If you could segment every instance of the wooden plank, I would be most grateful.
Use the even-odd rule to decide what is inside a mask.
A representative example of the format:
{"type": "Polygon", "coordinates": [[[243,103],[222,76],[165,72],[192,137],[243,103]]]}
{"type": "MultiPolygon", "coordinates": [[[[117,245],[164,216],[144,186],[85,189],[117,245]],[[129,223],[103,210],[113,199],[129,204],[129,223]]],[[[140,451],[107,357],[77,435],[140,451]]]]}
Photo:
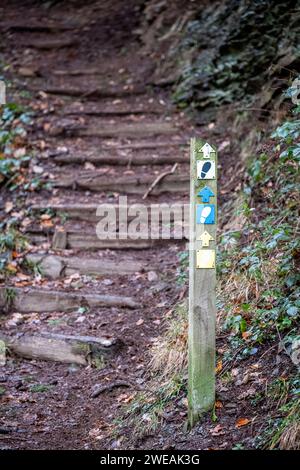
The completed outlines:
{"type": "Polygon", "coordinates": [[[7,288],[0,287],[0,308],[4,308],[8,310],[24,313],[36,312],[38,313],[58,311],[64,312],[74,310],[83,305],[91,308],[98,307],[115,307],[136,308],[138,305],[133,298],[124,296],[106,295],[102,295],[97,293],[73,292],[66,292],[51,290],[32,288],[19,288],[13,287],[9,288],[12,293],[12,298],[10,302],[7,301],[7,288]]]}
{"type": "MultiPolygon", "coordinates": [[[[77,232],[68,232],[67,229],[64,233],[66,237],[66,243],[63,247],[57,243],[57,232],[54,233],[51,245],[53,250],[70,249],[80,250],[78,249],[91,250],[110,249],[125,250],[129,249],[138,250],[150,249],[163,243],[168,243],[172,240],[151,239],[148,235],[148,232],[143,235],[143,238],[133,239],[129,238],[127,234],[122,235],[122,233],[118,233],[118,238],[110,238],[104,239],[98,238],[96,234],[94,235],[77,232]]],[[[26,232],[27,235],[32,243],[37,245],[49,242],[49,236],[41,232],[39,233],[26,232]]]]}
{"type": "MultiPolygon", "coordinates": [[[[61,174],[54,179],[53,183],[55,187],[73,188],[77,187],[97,192],[109,191],[127,194],[144,194],[156,178],[151,175],[135,176],[128,175],[114,178],[99,174],[95,171],[87,171],[76,175],[68,174],[61,174]]],[[[188,193],[189,183],[189,177],[186,175],[169,175],[154,188],[151,195],[158,195],[167,192],[180,193],[178,192],[188,193]]]]}
{"type": "MultiPolygon", "coordinates": [[[[188,391],[189,413],[189,423],[191,427],[198,421],[203,413],[213,408],[215,397],[215,334],[216,300],[215,288],[216,284],[216,273],[215,268],[208,267],[210,263],[203,263],[207,268],[199,268],[199,251],[201,256],[201,261],[206,259],[207,252],[203,255],[203,250],[211,250],[215,254],[216,220],[212,224],[207,223],[209,216],[199,210],[197,218],[196,214],[198,210],[197,206],[202,203],[203,197],[197,196],[204,187],[210,187],[214,195],[209,201],[214,207],[216,218],[217,200],[217,178],[206,180],[197,178],[197,163],[203,156],[200,151],[204,143],[200,140],[192,139],[191,144],[190,223],[189,283],[189,370],[188,391]],[[208,239],[204,233],[209,233],[208,239]],[[214,240],[209,239],[210,234],[214,240]]],[[[211,160],[217,169],[217,155],[215,151],[211,160]]]]}
{"type": "Polygon", "coordinates": [[[180,163],[189,163],[187,156],[182,153],[177,152],[172,155],[155,154],[155,155],[148,154],[123,156],[109,154],[105,155],[58,155],[54,157],[54,161],[61,164],[78,164],[88,162],[98,165],[112,165],[123,166],[132,165],[136,166],[143,165],[158,165],[180,163]]]}
{"type": "Polygon", "coordinates": [[[73,363],[85,366],[93,362],[98,366],[104,366],[104,362],[106,358],[110,357],[118,351],[122,345],[121,341],[113,338],[107,338],[84,336],[77,336],[42,332],[39,334],[25,334],[12,337],[1,334],[0,339],[5,342],[7,348],[12,352],[18,355],[26,358],[67,363],[73,363]]]}
{"type": "Polygon", "coordinates": [[[175,134],[179,131],[173,124],[166,122],[160,122],[158,123],[150,123],[118,124],[106,126],[103,125],[98,127],[94,126],[85,128],[65,129],[65,130],[72,135],[83,137],[120,138],[135,138],[152,137],[156,135],[170,135],[175,134]]]}
{"type": "Polygon", "coordinates": [[[79,272],[80,274],[95,275],[126,275],[138,272],[154,269],[140,261],[136,260],[123,259],[119,257],[116,261],[100,258],[94,258],[71,256],[65,256],[47,255],[35,253],[26,256],[26,260],[32,263],[39,265],[44,275],[53,279],[56,279],[62,276],[67,276],[79,272]]]}
{"type": "Polygon", "coordinates": [[[43,85],[41,82],[40,86],[36,85],[32,86],[28,85],[29,90],[38,92],[42,91],[48,94],[63,96],[68,96],[84,98],[117,98],[130,96],[135,95],[140,95],[145,93],[145,87],[125,88],[119,88],[97,87],[89,89],[80,88],[71,86],[67,88],[65,87],[52,85],[43,85]]]}

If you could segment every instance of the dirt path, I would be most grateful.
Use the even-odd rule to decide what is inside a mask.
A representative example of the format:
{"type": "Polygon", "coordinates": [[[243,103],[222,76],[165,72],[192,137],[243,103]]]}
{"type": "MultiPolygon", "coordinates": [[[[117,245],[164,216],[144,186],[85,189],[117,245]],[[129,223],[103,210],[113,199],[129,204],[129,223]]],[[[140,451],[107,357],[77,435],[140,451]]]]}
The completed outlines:
{"type": "MultiPolygon", "coordinates": [[[[117,446],[112,435],[113,423],[121,406],[129,401],[134,392],[144,388],[148,351],[163,327],[163,318],[186,293],[177,281],[178,254],[185,249],[186,239],[99,240],[96,235],[97,206],[104,203],[118,204],[120,196],[128,196],[128,203],[156,204],[161,203],[188,202],[189,172],[189,138],[197,132],[184,115],[172,107],[167,89],[159,89],[151,84],[152,59],[143,53],[134,31],[137,26],[140,7],[137,1],[108,0],[81,7],[58,4],[49,9],[29,1],[23,7],[17,2],[4,2],[5,22],[1,25],[4,57],[10,65],[9,73],[21,93],[34,106],[35,118],[31,140],[34,151],[33,171],[46,183],[51,183],[51,188],[27,195],[26,205],[33,217],[26,228],[26,234],[34,244],[28,260],[43,272],[28,286],[19,288],[10,316],[6,315],[2,326],[5,334],[40,335],[44,333],[99,337],[117,342],[120,347],[115,349],[104,364],[85,357],[87,366],[11,357],[0,379],[6,389],[1,426],[8,431],[0,441],[1,448],[36,449],[97,449],[117,446]],[[22,321],[14,326],[6,324],[16,311],[22,312],[22,321]],[[148,193],[152,184],[161,175],[172,170],[148,193]]],[[[201,137],[207,133],[208,129],[201,129],[201,137]]],[[[157,444],[158,448],[165,447],[163,442],[157,444]]]]}
{"type": "Polygon", "coordinates": [[[5,333],[39,334],[44,331],[60,334],[94,336],[120,340],[123,344],[103,368],[13,358],[8,361],[1,379],[10,395],[5,399],[1,426],[11,431],[1,439],[1,448],[52,449],[101,448],[120,407],[136,389],[143,388],[147,352],[159,332],[163,317],[182,295],[182,288],[176,284],[177,254],[185,248],[185,240],[100,242],[96,236],[96,206],[105,202],[117,204],[119,195],[128,195],[128,201],[150,204],[159,202],[186,201],[188,190],[188,140],[193,130],[172,107],[166,94],[148,84],[152,67],[151,61],[137,53],[138,44],[131,33],[136,25],[139,2],[108,1],[70,10],[59,5],[47,10],[33,2],[23,7],[17,2],[5,2],[4,51],[5,58],[11,65],[11,75],[22,92],[28,91],[36,112],[32,142],[36,153],[35,164],[37,173],[47,182],[52,182],[52,189],[29,195],[26,206],[32,209],[37,221],[25,229],[35,246],[31,255],[42,262],[43,273],[47,279],[19,289],[18,309],[24,317],[16,327],[2,325],[5,333]],[[95,295],[130,297],[135,304],[134,308],[120,305],[97,305],[95,295]],[[177,160],[178,166],[174,174],[164,179],[143,202],[142,197],[159,174],[170,171],[177,160]],[[117,385],[95,398],[91,397],[95,386],[117,385]],[[53,245],[59,227],[63,227],[65,237],[53,245]],[[79,295],[79,299],[69,301],[67,297],[70,293],[79,295]]]}

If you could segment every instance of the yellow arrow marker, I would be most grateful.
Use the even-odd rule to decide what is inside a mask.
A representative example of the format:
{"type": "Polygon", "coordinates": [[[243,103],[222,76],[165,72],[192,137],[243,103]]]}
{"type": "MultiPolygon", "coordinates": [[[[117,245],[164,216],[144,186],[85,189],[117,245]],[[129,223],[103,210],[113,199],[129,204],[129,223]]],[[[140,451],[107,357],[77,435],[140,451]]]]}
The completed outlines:
{"type": "Polygon", "coordinates": [[[208,247],[211,240],[212,241],[215,239],[206,231],[204,231],[202,235],[198,237],[197,236],[197,240],[200,240],[202,243],[202,247],[208,247]]]}

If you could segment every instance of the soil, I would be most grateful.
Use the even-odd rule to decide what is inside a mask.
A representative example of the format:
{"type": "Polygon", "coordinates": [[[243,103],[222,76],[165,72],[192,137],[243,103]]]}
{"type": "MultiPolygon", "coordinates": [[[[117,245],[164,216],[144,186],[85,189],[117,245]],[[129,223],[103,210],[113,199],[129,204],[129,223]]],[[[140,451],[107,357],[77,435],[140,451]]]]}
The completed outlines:
{"type": "MultiPolygon", "coordinates": [[[[20,358],[11,355],[2,369],[0,379],[4,390],[0,427],[8,431],[0,434],[1,449],[108,449],[132,447],[144,449],[189,449],[230,448],[240,441],[249,449],[266,418],[241,395],[250,387],[242,383],[234,388],[218,384],[218,398],[224,406],[218,411],[220,428],[208,416],[188,434],[184,429],[186,418],[186,406],[181,396],[165,413],[163,424],[155,434],[130,443],[114,436],[114,420],[119,416],[123,406],[137,390],[147,387],[148,353],[154,341],[164,329],[164,318],[186,294],[186,288],[176,282],[179,265],[178,254],[186,248],[184,240],[171,240],[169,244],[144,250],[64,251],[63,255],[121,260],[125,258],[144,262],[145,270],[130,275],[82,276],[52,280],[31,278],[28,286],[44,289],[131,296],[139,303],[136,309],[109,307],[63,312],[23,314],[21,323],[9,327],[7,321],[13,317],[13,312],[2,317],[2,329],[9,334],[45,331],[67,334],[116,337],[122,340],[123,348],[104,368],[84,367],[20,358]],[[103,386],[117,381],[125,381],[129,387],[119,386],[105,391],[95,398],[90,397],[96,385],[103,386]],[[248,417],[251,421],[250,426],[236,427],[238,417],[248,417]],[[153,274],[146,272],[149,265],[153,274]]],[[[150,85],[156,59],[144,52],[137,33],[143,0],[113,0],[86,2],[57,2],[49,8],[44,2],[3,0],[1,4],[1,50],[6,63],[10,64],[8,75],[17,85],[17,89],[35,110],[34,126],[31,140],[38,164],[43,170],[42,176],[46,181],[70,174],[82,175],[85,163],[57,164],[53,155],[63,146],[69,155],[96,155],[105,149],[139,143],[156,143],[158,148],[141,150],[143,155],[163,155],[182,151],[182,141],[188,145],[191,136],[200,136],[220,145],[228,136],[219,134],[210,126],[199,128],[171,104],[170,90],[150,85]],[[88,126],[102,126],[153,122],[172,123],[177,130],[175,135],[111,138],[70,136],[54,130],[61,127],[88,126]],[[112,111],[115,107],[129,114],[99,116],[84,114],[69,115],[70,110],[82,105],[87,110],[112,111]],[[102,98],[90,92],[98,89],[111,91],[111,98],[102,98]],[[44,92],[51,88],[66,90],[64,95],[44,92]],[[72,89],[81,90],[76,97],[66,95],[72,89]],[[128,96],[121,96],[116,90],[126,92],[128,96]],[[31,76],[24,78],[24,68],[31,76]],[[24,97],[24,91],[29,91],[29,98],[24,97]],[[173,147],[159,147],[164,143],[173,147]]],[[[42,205],[117,202],[119,193],[95,193],[75,187],[44,190],[29,195],[26,202],[27,208],[37,203],[42,205]]],[[[96,171],[107,171],[110,177],[140,175],[155,177],[173,165],[116,166],[102,165],[96,171]]],[[[234,185],[234,157],[227,149],[220,153],[220,187],[231,179],[233,183],[221,194],[220,207],[227,201],[234,185]]],[[[157,196],[150,195],[145,203],[188,201],[188,194],[164,194],[157,196]]],[[[67,225],[87,234],[95,233],[95,224],[68,220],[67,225]]],[[[250,360],[244,363],[239,375],[250,368],[261,373],[258,388],[263,388],[265,372],[250,360]]],[[[175,175],[188,175],[188,164],[179,164],[175,175]]],[[[131,150],[115,150],[119,158],[130,158],[131,150]]],[[[51,252],[49,245],[35,247],[35,251],[51,252]]],[[[142,202],[141,195],[130,195],[129,201],[142,202]]],[[[61,225],[62,219],[53,217],[53,224],[61,225]]],[[[217,346],[221,349],[224,341],[221,337],[217,346]]]]}

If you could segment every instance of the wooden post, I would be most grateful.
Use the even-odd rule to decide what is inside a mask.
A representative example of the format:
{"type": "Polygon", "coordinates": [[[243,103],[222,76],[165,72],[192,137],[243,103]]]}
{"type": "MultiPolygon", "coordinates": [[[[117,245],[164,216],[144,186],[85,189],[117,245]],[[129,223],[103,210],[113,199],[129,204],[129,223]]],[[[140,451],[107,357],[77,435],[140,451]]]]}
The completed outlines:
{"type": "Polygon", "coordinates": [[[188,390],[189,414],[189,424],[192,428],[203,413],[213,408],[215,399],[215,352],[216,284],[215,254],[216,249],[217,199],[217,153],[215,148],[198,139],[191,139],[190,217],[189,276],[189,367],[188,390]]]}

